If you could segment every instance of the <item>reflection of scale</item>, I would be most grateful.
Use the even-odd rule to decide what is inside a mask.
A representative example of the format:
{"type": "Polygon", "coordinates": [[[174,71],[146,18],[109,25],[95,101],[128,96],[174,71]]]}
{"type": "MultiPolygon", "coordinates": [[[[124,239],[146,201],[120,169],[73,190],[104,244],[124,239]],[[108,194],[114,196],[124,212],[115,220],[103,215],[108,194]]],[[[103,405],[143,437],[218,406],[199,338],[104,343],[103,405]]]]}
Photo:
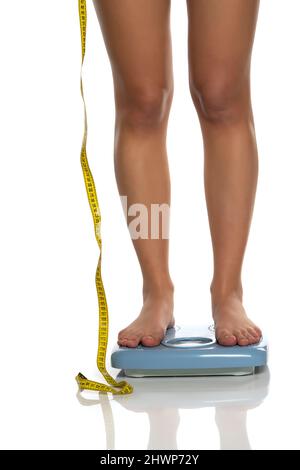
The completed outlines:
{"type": "Polygon", "coordinates": [[[233,346],[227,347],[219,345],[215,339],[213,327],[204,327],[184,328],[177,327],[168,329],[165,337],[159,346],[153,347],[147,347],[140,345],[135,348],[120,347],[116,345],[111,356],[111,363],[112,367],[123,370],[125,375],[132,377],[161,376],[239,375],[249,375],[254,373],[256,367],[267,365],[267,343],[263,337],[259,343],[248,346],[233,346]]]}

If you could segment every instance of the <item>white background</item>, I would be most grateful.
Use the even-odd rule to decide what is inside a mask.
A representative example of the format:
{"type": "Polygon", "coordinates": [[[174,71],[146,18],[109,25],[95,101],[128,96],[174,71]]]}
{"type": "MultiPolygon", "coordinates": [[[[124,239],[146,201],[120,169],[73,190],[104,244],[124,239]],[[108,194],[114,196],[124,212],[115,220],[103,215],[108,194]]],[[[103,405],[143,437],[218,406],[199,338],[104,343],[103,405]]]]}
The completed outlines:
{"type": "MultiPolygon", "coordinates": [[[[79,159],[83,128],[83,110],[79,86],[81,52],[77,0],[15,0],[11,2],[0,0],[1,12],[0,41],[2,45],[0,78],[1,160],[0,182],[1,226],[0,265],[1,352],[1,448],[106,449],[106,441],[98,394],[85,394],[86,399],[98,400],[93,407],[83,406],[76,397],[77,387],[74,377],[80,370],[91,378],[98,378],[95,362],[97,339],[97,310],[94,275],[98,253],[82,177],[79,159]]],[[[243,383],[211,382],[221,401],[227,397],[232,407],[221,409],[221,421],[234,427],[230,446],[246,448],[245,440],[239,444],[236,439],[243,410],[256,407],[248,412],[248,435],[253,449],[299,449],[299,380],[298,331],[300,327],[299,292],[299,238],[300,176],[299,109],[300,103],[299,28],[300,2],[296,0],[261,0],[260,10],[252,60],[252,94],[260,158],[260,170],[256,204],[243,274],[246,307],[249,314],[268,335],[271,348],[269,394],[266,377],[243,383]],[[242,407],[233,395],[239,389],[250,393],[242,407]],[[268,395],[258,407],[257,396],[268,395]]],[[[172,181],[171,270],[176,287],[176,318],[178,324],[210,322],[209,284],[212,274],[212,258],[202,180],[203,155],[200,128],[189,96],[187,74],[187,22],[185,0],[172,0],[172,22],[175,93],[170,119],[168,143],[172,181]],[[189,234],[185,230],[185,219],[192,220],[189,234]]],[[[112,154],[114,110],[111,71],[92,2],[88,0],[88,32],[84,82],[89,124],[88,157],[97,183],[103,218],[103,273],[110,311],[111,326],[110,347],[115,341],[117,332],[136,316],[141,306],[141,278],[125,223],[114,179],[112,154]]],[[[167,442],[162,423],[174,428],[180,414],[177,443],[179,449],[218,449],[220,445],[215,421],[214,394],[207,390],[212,402],[207,406],[203,380],[163,381],[159,392],[159,382],[138,383],[136,396],[102,403],[107,419],[109,447],[147,449],[150,423],[146,413],[153,408],[157,427],[155,447],[176,447],[175,443],[167,442]],[[113,441],[111,410],[115,427],[115,445],[113,441]]]]}

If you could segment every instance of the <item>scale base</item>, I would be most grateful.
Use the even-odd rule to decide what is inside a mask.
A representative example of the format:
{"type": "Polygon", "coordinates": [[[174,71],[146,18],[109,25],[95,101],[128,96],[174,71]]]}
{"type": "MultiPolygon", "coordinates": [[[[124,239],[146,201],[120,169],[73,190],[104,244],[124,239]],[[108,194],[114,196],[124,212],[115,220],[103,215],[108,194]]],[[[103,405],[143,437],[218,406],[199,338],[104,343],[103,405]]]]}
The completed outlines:
{"type": "Polygon", "coordinates": [[[125,376],[134,378],[153,377],[165,377],[198,376],[240,376],[253,375],[255,372],[255,367],[245,367],[243,368],[232,368],[210,369],[142,369],[124,369],[123,371],[125,376]]]}

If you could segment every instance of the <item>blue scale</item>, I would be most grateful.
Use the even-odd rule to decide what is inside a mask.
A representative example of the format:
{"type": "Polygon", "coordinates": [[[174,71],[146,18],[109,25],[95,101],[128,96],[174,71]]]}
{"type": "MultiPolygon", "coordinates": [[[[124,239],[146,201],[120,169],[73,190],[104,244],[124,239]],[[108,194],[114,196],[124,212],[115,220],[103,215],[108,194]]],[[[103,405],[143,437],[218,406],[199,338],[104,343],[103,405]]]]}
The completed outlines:
{"type": "Polygon", "coordinates": [[[219,345],[216,341],[213,327],[181,327],[177,326],[167,330],[166,336],[157,347],[146,347],[142,345],[134,348],[115,346],[111,356],[111,363],[112,367],[123,370],[125,375],[129,377],[182,376],[243,375],[249,375],[255,373],[255,368],[267,365],[267,342],[263,337],[258,344],[246,346],[233,346],[227,347],[219,345]]]}

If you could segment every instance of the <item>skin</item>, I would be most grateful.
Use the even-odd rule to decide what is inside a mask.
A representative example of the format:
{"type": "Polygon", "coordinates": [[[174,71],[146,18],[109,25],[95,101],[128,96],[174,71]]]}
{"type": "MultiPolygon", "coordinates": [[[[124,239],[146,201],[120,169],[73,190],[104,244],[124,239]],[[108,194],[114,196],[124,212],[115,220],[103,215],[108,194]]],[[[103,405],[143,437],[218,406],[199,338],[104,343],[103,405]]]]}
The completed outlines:
{"type": "MultiPolygon", "coordinates": [[[[189,76],[191,96],[198,116],[203,138],[204,154],[204,185],[214,258],[214,275],[210,286],[212,305],[212,313],[218,342],[226,346],[255,344],[261,338],[261,330],[248,318],[243,306],[242,267],[252,216],[257,182],[258,160],[250,93],[250,62],[259,4],[259,0],[187,0],[189,27],[188,40],[189,52],[189,76]]],[[[114,84],[116,114],[114,155],[116,179],[120,195],[127,195],[129,205],[142,202],[150,211],[150,204],[170,204],[170,184],[166,146],[167,125],[173,93],[172,56],[170,30],[170,0],[93,0],[110,60],[114,84]]],[[[142,271],[144,304],[138,318],[119,333],[118,342],[121,346],[135,347],[140,343],[150,347],[159,344],[168,327],[174,326],[173,307],[173,287],[168,264],[168,239],[137,239],[133,241],[142,271]]],[[[127,224],[132,217],[127,216],[127,224]]]]}

